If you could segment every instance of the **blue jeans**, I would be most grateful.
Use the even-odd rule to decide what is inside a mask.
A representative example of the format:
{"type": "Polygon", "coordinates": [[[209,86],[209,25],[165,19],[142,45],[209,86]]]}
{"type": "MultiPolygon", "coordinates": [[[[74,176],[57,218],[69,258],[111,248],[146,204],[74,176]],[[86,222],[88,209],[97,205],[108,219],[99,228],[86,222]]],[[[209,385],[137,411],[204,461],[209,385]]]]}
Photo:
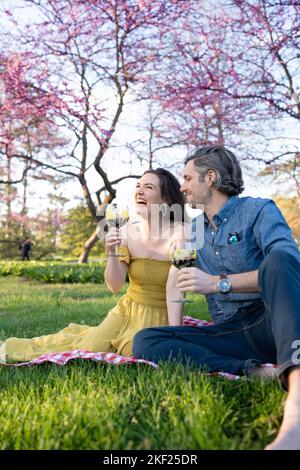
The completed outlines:
{"type": "Polygon", "coordinates": [[[211,326],[199,327],[168,327],[150,328],[142,330],[135,335],[133,346],[134,357],[146,359],[156,362],[170,359],[194,366],[206,368],[209,372],[223,371],[239,375],[247,375],[254,368],[266,362],[279,364],[278,372],[282,385],[286,389],[286,380],[285,373],[290,367],[298,365],[293,358],[295,354],[295,340],[300,340],[300,263],[298,258],[282,250],[273,249],[262,263],[259,269],[259,286],[262,297],[262,301],[257,301],[250,306],[240,308],[232,317],[222,323],[211,326]]]}

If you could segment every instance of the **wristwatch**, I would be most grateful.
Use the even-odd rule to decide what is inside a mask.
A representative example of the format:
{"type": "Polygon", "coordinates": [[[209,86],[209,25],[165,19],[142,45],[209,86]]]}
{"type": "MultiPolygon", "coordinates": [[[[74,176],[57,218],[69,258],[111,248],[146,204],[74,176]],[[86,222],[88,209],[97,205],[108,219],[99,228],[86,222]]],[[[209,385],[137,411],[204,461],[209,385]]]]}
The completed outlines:
{"type": "Polygon", "coordinates": [[[220,292],[224,294],[228,294],[231,289],[232,284],[231,283],[227,277],[227,275],[226,274],[222,274],[221,276],[220,274],[220,280],[219,280],[217,285],[220,292]]]}

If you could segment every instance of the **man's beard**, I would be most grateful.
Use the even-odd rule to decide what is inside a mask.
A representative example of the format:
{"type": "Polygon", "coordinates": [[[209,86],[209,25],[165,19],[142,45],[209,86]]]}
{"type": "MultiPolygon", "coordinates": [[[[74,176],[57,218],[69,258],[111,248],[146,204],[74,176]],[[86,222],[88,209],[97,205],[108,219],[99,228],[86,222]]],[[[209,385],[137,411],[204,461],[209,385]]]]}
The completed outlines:
{"type": "Polygon", "coordinates": [[[195,201],[191,201],[189,204],[189,206],[193,209],[197,209],[199,204],[204,206],[210,203],[212,199],[212,192],[211,188],[207,188],[205,194],[201,196],[197,202],[195,201]]]}

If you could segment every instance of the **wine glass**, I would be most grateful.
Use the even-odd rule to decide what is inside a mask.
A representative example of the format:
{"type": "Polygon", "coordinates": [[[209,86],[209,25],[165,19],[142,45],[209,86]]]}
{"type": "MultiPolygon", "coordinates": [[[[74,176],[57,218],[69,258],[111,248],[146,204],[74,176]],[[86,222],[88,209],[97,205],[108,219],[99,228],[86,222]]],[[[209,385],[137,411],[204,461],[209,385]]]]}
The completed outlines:
{"type": "MultiPolygon", "coordinates": [[[[109,226],[114,227],[118,229],[123,226],[128,222],[129,218],[129,209],[127,205],[121,204],[112,203],[107,206],[105,216],[107,222],[109,226]]],[[[119,248],[118,245],[115,249],[115,253],[109,255],[114,256],[122,256],[119,252],[119,248]]]]}
{"type": "MultiPolygon", "coordinates": [[[[196,251],[193,246],[191,242],[185,242],[181,241],[175,241],[171,246],[169,252],[169,258],[172,264],[178,269],[190,267],[195,267],[196,263],[196,251]]],[[[172,300],[172,302],[177,303],[189,303],[194,301],[183,298],[185,299],[172,300]]],[[[185,298],[185,292],[184,295],[185,298]]]]}

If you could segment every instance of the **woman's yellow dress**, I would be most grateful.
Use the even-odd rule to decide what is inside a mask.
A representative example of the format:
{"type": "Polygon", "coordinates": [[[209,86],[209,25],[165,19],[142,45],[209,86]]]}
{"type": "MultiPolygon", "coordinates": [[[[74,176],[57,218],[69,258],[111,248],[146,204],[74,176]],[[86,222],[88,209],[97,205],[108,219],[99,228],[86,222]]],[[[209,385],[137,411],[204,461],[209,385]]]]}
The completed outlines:
{"type": "Polygon", "coordinates": [[[120,250],[120,261],[124,261],[128,265],[129,285],[127,292],[110,312],[101,324],[97,326],[90,326],[71,323],[65,328],[57,333],[29,339],[21,338],[10,338],[5,341],[5,354],[8,359],[19,361],[27,361],[38,357],[43,354],[54,352],[60,352],[78,349],[82,349],[94,352],[113,352],[127,356],[132,355],[132,346],[134,335],[143,328],[168,325],[168,320],[166,302],[166,285],[170,264],[169,260],[157,260],[145,258],[137,258],[131,257],[127,248],[121,245],[120,250]]]}

